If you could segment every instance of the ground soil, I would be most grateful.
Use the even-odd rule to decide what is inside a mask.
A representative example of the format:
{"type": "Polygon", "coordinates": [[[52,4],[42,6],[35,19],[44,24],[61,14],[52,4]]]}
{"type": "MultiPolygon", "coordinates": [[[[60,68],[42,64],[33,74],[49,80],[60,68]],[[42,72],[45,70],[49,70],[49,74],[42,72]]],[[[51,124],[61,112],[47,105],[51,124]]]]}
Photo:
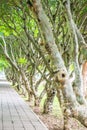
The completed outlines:
{"type": "MultiPolygon", "coordinates": [[[[41,114],[41,112],[39,108],[40,107],[32,107],[34,112],[35,112],[44,123],[48,128],[50,130],[63,130],[63,122],[62,118],[47,114],[41,114]]],[[[70,118],[68,122],[69,129],[67,130],[87,130],[87,128],[86,128],[79,122],[75,119],[74,118],[70,118]]]]}
{"type": "MultiPolygon", "coordinates": [[[[28,102],[26,101],[36,114],[42,121],[46,126],[47,126],[48,130],[63,130],[63,119],[61,117],[57,117],[53,115],[45,114],[43,114],[38,106],[33,106],[33,103],[32,102],[28,102]]],[[[80,122],[73,118],[70,118],[68,122],[68,126],[69,126],[67,130],[87,130],[87,128],[83,126],[80,122]]]]}

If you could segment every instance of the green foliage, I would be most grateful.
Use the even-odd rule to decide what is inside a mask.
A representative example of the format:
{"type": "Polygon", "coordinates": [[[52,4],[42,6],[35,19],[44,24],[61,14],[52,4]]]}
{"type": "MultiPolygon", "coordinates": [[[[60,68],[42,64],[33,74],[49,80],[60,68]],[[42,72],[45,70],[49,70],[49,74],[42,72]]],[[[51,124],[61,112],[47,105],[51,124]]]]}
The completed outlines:
{"type": "Polygon", "coordinates": [[[10,65],[8,63],[5,59],[0,59],[0,70],[4,69],[2,68],[6,68],[10,65]]]}
{"type": "Polygon", "coordinates": [[[53,115],[58,116],[56,117],[61,117],[62,116],[62,112],[60,108],[60,105],[57,97],[55,95],[53,103],[53,115]]]}
{"type": "Polygon", "coordinates": [[[3,32],[0,32],[0,36],[3,36],[3,32]]]}
{"type": "Polygon", "coordinates": [[[7,36],[9,36],[11,33],[10,29],[4,25],[2,25],[1,27],[0,25],[0,30],[2,34],[2,35],[7,36]]]}
{"type": "Polygon", "coordinates": [[[23,58],[19,58],[18,61],[19,64],[23,65],[27,64],[27,59],[23,58]]]}
{"type": "Polygon", "coordinates": [[[69,69],[69,73],[72,73],[73,72],[75,68],[73,62],[71,65],[70,63],[69,69]]]}
{"type": "Polygon", "coordinates": [[[37,27],[34,31],[34,37],[37,37],[38,35],[38,31],[37,27]]]}
{"type": "Polygon", "coordinates": [[[86,48],[82,48],[84,49],[81,49],[81,54],[83,58],[83,60],[87,60],[87,52],[86,48]]]}

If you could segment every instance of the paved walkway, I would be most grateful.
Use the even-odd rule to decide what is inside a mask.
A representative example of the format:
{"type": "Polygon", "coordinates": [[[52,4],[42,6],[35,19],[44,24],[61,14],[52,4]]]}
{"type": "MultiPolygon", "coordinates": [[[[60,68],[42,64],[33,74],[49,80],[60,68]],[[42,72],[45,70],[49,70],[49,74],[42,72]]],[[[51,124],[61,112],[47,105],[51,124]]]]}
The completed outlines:
{"type": "Polygon", "coordinates": [[[16,91],[11,88],[9,84],[4,82],[5,83],[0,83],[0,130],[49,130],[46,127],[39,119],[36,115],[31,109],[25,101],[18,95],[16,91]]]}

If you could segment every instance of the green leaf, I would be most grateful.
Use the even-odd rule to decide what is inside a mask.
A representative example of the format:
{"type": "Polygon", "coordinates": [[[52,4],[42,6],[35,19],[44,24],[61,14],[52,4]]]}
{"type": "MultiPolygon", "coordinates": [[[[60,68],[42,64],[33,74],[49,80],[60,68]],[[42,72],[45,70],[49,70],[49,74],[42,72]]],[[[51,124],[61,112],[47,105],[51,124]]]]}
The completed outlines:
{"type": "Polygon", "coordinates": [[[75,68],[73,62],[69,67],[69,71],[71,74],[73,70],[74,71],[75,68]]]}
{"type": "Polygon", "coordinates": [[[39,33],[38,29],[35,29],[34,33],[34,37],[37,37],[38,35],[38,31],[39,33]]]}
{"type": "Polygon", "coordinates": [[[18,61],[19,64],[26,64],[27,63],[27,59],[23,58],[19,58],[18,61]]]}

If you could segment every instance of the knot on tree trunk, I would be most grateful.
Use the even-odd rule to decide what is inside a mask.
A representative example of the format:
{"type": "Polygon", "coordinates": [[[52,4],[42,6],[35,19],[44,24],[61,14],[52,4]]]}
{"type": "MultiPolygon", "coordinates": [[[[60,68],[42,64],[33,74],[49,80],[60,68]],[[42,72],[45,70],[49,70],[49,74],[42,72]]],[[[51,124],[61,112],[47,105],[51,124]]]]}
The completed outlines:
{"type": "Polygon", "coordinates": [[[64,85],[68,78],[68,75],[66,71],[64,70],[58,70],[58,71],[55,76],[55,78],[56,82],[60,82],[63,86],[64,85]]]}

